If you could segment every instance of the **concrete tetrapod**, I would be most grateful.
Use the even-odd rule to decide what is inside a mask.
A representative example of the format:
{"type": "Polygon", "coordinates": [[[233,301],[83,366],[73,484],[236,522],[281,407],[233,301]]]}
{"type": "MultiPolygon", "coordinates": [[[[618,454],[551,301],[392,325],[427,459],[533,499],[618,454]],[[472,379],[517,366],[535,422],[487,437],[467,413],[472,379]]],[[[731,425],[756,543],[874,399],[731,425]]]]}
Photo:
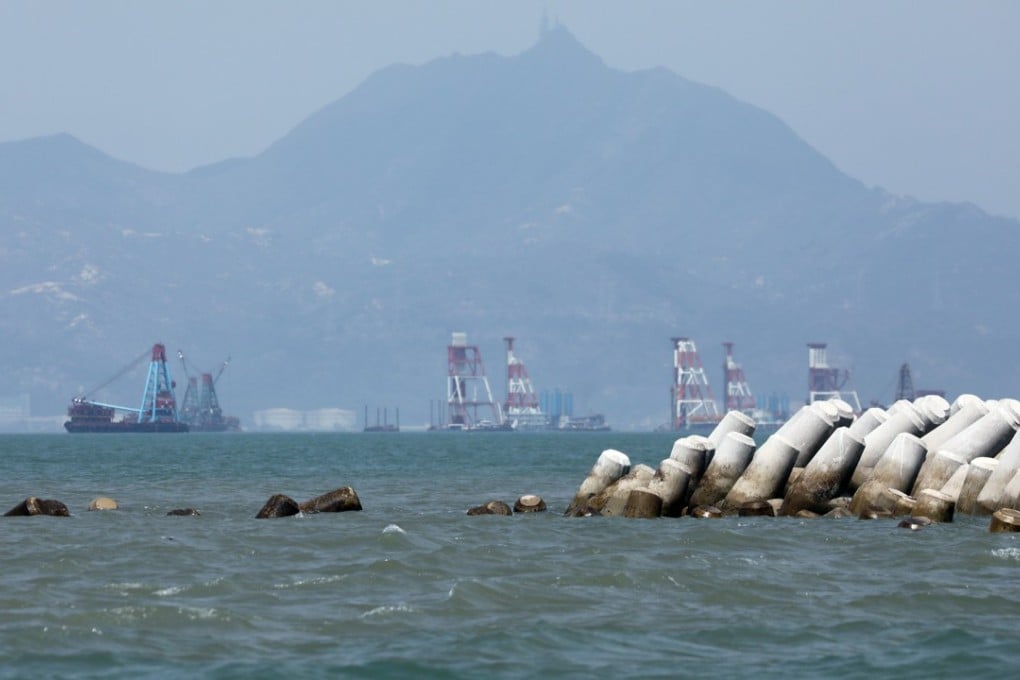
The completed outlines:
{"type": "Polygon", "coordinates": [[[965,463],[957,468],[952,475],[939,490],[943,493],[951,497],[955,505],[957,501],[964,482],[968,474],[971,464],[965,463]]]}
{"type": "Polygon", "coordinates": [[[833,431],[837,409],[831,405],[827,405],[823,402],[815,402],[814,404],[802,406],[788,421],[781,426],[773,436],[780,436],[798,449],[798,458],[795,462],[795,467],[804,467],[807,463],[833,431]]]}
{"type": "Polygon", "coordinates": [[[738,509],[738,515],[742,517],[764,516],[773,517],[776,515],[774,507],[766,501],[752,501],[742,504],[738,509]]]}
{"type": "Polygon", "coordinates": [[[866,509],[873,504],[886,488],[892,488],[907,492],[911,489],[925,457],[926,449],[918,437],[907,432],[900,432],[889,446],[873,469],[870,477],[854,493],[850,506],[852,512],[859,515],[866,509]]]}
{"type": "Polygon", "coordinates": [[[781,496],[799,454],[798,448],[777,433],[768,438],[762,446],[755,451],[749,464],[720,503],[720,507],[724,510],[738,508],[756,501],[762,501],[781,496]]]}
{"type": "Polygon", "coordinates": [[[951,404],[950,411],[950,418],[959,410],[972,401],[979,401],[983,402],[986,401],[977,396],[969,393],[960,394],[951,404]]]}
{"type": "Polygon", "coordinates": [[[662,505],[662,499],[656,493],[644,488],[630,490],[622,513],[624,517],[633,518],[644,518],[646,519],[657,518],[661,515],[662,505]]]}
{"type": "Polygon", "coordinates": [[[909,412],[917,412],[917,409],[911,400],[903,399],[899,399],[887,408],[887,414],[891,416],[897,413],[905,410],[909,412]]]}
{"type": "Polygon", "coordinates": [[[808,510],[822,515],[829,510],[828,504],[845,489],[861,455],[864,447],[864,440],[855,434],[848,428],[838,428],[827,440],[819,451],[808,464],[787,491],[784,498],[781,515],[794,515],[801,510],[808,510]]]}
{"type": "Polygon", "coordinates": [[[983,400],[973,395],[964,394],[958,397],[950,408],[951,415],[940,425],[931,430],[923,436],[922,440],[930,452],[940,450],[947,441],[988,413],[988,409],[983,400]]]}
{"type": "Polygon", "coordinates": [[[939,450],[948,450],[961,456],[968,462],[978,457],[995,457],[1011,440],[1020,426],[1020,402],[1013,399],[1002,399],[985,415],[945,442],[939,450]]]}
{"type": "Polygon", "coordinates": [[[1006,532],[1020,532],[1020,511],[1010,508],[1003,508],[995,511],[992,516],[989,527],[989,532],[995,533],[1006,532]]]}
{"type": "Polygon", "coordinates": [[[850,489],[855,490],[869,478],[871,472],[899,434],[907,433],[916,437],[922,435],[925,422],[910,402],[901,400],[894,404],[896,410],[890,409],[888,419],[864,437],[864,448],[859,461],[851,477],[850,489]]]}
{"type": "Polygon", "coordinates": [[[862,439],[868,434],[888,419],[888,415],[885,410],[875,407],[871,407],[855,419],[849,427],[850,434],[862,439]]]}
{"type": "Polygon", "coordinates": [[[809,404],[809,407],[813,409],[820,414],[834,426],[840,418],[840,409],[837,405],[834,399],[823,400],[815,401],[809,404]]]}
{"type": "Polygon", "coordinates": [[[997,457],[998,464],[978,494],[976,503],[972,510],[974,514],[985,515],[990,514],[1000,507],[999,502],[1006,486],[1020,468],[1020,435],[1014,435],[1010,442],[997,457]]]}
{"type": "Polygon", "coordinates": [[[470,508],[465,513],[470,516],[491,515],[508,516],[512,515],[512,510],[509,505],[502,501],[496,500],[491,500],[483,505],[470,508]]]}
{"type": "Polygon", "coordinates": [[[900,516],[906,514],[912,514],[916,500],[900,490],[891,488],[887,488],[873,501],[872,506],[876,508],[889,511],[894,516],[900,516]]]}
{"type": "MultiPolygon", "coordinates": [[[[978,457],[994,457],[1008,445],[1020,426],[1020,403],[1012,399],[1002,399],[989,412],[945,442],[939,452],[951,452],[966,463],[978,457]]],[[[921,471],[914,489],[914,494],[924,488],[940,488],[948,479],[956,467],[947,468],[947,461],[937,454],[927,460],[921,471]]]]}
{"type": "Polygon", "coordinates": [[[912,513],[913,517],[925,517],[935,522],[946,523],[952,522],[954,517],[955,503],[949,495],[933,489],[924,489],[918,496],[912,513]]]}
{"type": "Polygon", "coordinates": [[[680,517],[686,505],[685,501],[687,497],[690,480],[689,470],[687,466],[671,458],[667,458],[661,461],[659,466],[647,488],[661,498],[661,515],[668,517],[680,517]]]}
{"type": "Polygon", "coordinates": [[[843,427],[848,427],[855,421],[855,413],[853,408],[847,401],[837,398],[832,398],[827,401],[835,408],[837,416],[834,423],[834,428],[843,427]]]}
{"type": "Polygon", "coordinates": [[[526,494],[519,497],[515,502],[513,508],[514,513],[533,513],[546,511],[547,507],[545,502],[540,496],[532,494],[526,494]]]}
{"type": "Polygon", "coordinates": [[[609,486],[591,500],[589,506],[593,511],[597,511],[604,516],[618,516],[623,514],[631,491],[638,488],[646,489],[654,477],[655,471],[650,466],[643,464],[637,464],[627,474],[609,486]]]}
{"type": "Polygon", "coordinates": [[[948,417],[951,409],[950,404],[942,396],[931,394],[916,398],[912,403],[917,411],[925,421],[924,432],[929,432],[944,424],[948,417]]]}
{"type": "Polygon", "coordinates": [[[950,450],[943,449],[927,456],[910,491],[913,496],[917,497],[920,491],[927,489],[940,489],[946,485],[961,466],[967,465],[968,461],[963,457],[950,450]]]}
{"type": "Polygon", "coordinates": [[[716,449],[728,433],[735,432],[749,436],[752,436],[756,426],[756,421],[751,417],[739,411],[728,411],[707,437],[716,449]]]}
{"type": "Polygon", "coordinates": [[[916,504],[916,500],[914,497],[907,495],[900,491],[895,506],[892,513],[896,516],[909,516],[913,514],[913,511],[916,504]]]}
{"type": "Polygon", "coordinates": [[[794,467],[791,471],[787,479],[787,482],[782,491],[782,497],[777,497],[777,500],[781,503],[787,492],[797,483],[805,468],[801,467],[794,467]]]}
{"type": "Polygon", "coordinates": [[[1004,488],[1002,493],[998,500],[999,508],[995,509],[1007,508],[1020,509],[1020,471],[1018,471],[1004,488]]]}
{"type": "Polygon", "coordinates": [[[690,498],[689,505],[694,506],[702,505],[714,506],[723,499],[750,462],[755,450],[755,442],[751,437],[732,431],[725,436],[716,451],[712,460],[690,498]]]}
{"type": "Polygon", "coordinates": [[[669,457],[687,468],[690,476],[688,496],[697,485],[710,459],[709,452],[714,452],[714,448],[709,438],[698,436],[688,436],[675,440],[669,457]]]}
{"type": "Polygon", "coordinates": [[[988,514],[977,512],[979,495],[1000,463],[998,459],[984,457],[980,457],[973,460],[967,467],[967,474],[956,498],[956,510],[961,513],[968,514],[988,514]]]}
{"type": "Polygon", "coordinates": [[[590,500],[602,492],[610,485],[629,472],[631,464],[628,456],[622,452],[612,449],[607,449],[602,452],[565,512],[566,516],[583,516],[589,513],[588,505],[590,500]]]}

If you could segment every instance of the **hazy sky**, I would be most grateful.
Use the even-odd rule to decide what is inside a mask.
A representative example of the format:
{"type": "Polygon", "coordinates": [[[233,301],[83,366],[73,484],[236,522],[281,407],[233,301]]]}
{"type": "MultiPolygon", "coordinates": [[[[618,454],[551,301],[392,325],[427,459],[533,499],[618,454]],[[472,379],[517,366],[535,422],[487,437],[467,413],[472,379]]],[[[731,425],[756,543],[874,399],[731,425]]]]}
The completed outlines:
{"type": "Polygon", "coordinates": [[[662,65],[687,78],[715,86],[779,116],[844,171],[868,184],[925,200],[972,201],[992,212],[1020,218],[1020,2],[980,0],[723,2],[558,0],[306,1],[286,2],[259,0],[149,2],[96,0],[39,2],[0,0],[0,142],[66,131],[116,157],[154,169],[180,171],[233,156],[256,154],[319,108],[349,92],[374,71],[395,62],[418,64],[457,52],[515,55],[535,43],[543,11],[556,18],[610,66],[627,71],[662,65]]]}

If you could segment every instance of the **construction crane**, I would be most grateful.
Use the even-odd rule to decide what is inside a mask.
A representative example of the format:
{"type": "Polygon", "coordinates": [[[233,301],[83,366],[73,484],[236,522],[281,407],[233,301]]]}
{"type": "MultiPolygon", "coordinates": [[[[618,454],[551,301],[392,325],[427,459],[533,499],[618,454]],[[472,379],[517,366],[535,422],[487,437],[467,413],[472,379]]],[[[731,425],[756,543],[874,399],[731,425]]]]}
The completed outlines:
{"type": "Polygon", "coordinates": [[[897,389],[894,401],[905,400],[913,401],[917,396],[914,386],[911,369],[909,363],[903,363],[900,368],[897,389]]]}
{"type": "MultiPolygon", "coordinates": [[[[166,362],[165,345],[158,343],[152,346],[149,368],[140,406],[136,408],[96,401],[88,398],[87,393],[74,398],[68,412],[70,419],[63,426],[70,432],[188,432],[188,426],[180,420],[174,391],[176,384],[170,377],[166,362]],[[132,415],[114,420],[117,411],[132,415]]],[[[98,391],[134,368],[150,352],[147,352],[92,391],[98,391]]]]}
{"type": "Polygon", "coordinates": [[[515,430],[526,430],[547,429],[549,424],[547,415],[542,412],[527,370],[524,363],[514,353],[513,345],[515,338],[511,336],[503,337],[506,347],[507,393],[504,410],[507,419],[515,430]]]}
{"type": "Polygon", "coordinates": [[[177,386],[170,378],[166,366],[165,347],[161,344],[157,344],[130,362],[113,376],[97,387],[76,398],[75,402],[136,414],[136,419],[139,423],[151,421],[178,421],[178,415],[172,390],[177,386]],[[96,401],[88,398],[87,394],[94,393],[113,383],[139,365],[151,353],[151,358],[141,405],[137,408],[96,401]]]}
{"type": "Polygon", "coordinates": [[[453,430],[479,430],[506,429],[509,425],[505,424],[501,406],[493,398],[479,349],[477,345],[468,345],[466,333],[454,331],[448,348],[447,405],[449,421],[446,427],[453,430]],[[479,409],[491,413],[491,419],[479,418],[479,409]]]}
{"type": "Polygon", "coordinates": [[[232,417],[224,417],[217,396],[215,386],[230,362],[230,357],[223,361],[214,378],[211,372],[202,373],[200,379],[189,372],[184,353],[178,349],[178,355],[188,381],[188,385],[181,405],[181,419],[189,423],[193,431],[215,432],[239,429],[239,419],[232,417]]]}
{"type": "Polygon", "coordinates": [[[689,430],[695,433],[708,433],[718,424],[721,418],[696,346],[695,342],[687,337],[672,337],[671,341],[673,345],[673,384],[671,390],[671,421],[673,430],[689,430]]]}

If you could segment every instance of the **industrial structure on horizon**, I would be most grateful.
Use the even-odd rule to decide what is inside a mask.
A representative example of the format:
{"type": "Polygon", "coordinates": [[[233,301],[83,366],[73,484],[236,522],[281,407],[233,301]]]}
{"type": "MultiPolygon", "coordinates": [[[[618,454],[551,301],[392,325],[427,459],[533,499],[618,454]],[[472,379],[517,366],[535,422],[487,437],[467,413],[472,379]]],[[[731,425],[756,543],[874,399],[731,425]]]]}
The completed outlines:
{"type": "Polygon", "coordinates": [[[189,425],[180,419],[174,390],[176,383],[171,379],[167,365],[165,345],[157,342],[152,348],[141,405],[137,408],[100,402],[87,396],[96,393],[118,378],[124,375],[136,365],[150,356],[150,352],[146,351],[101,385],[73,398],[64,427],[69,433],[183,433],[189,431],[189,425]]]}
{"type": "Polygon", "coordinates": [[[230,362],[229,357],[223,361],[214,377],[211,372],[203,373],[198,378],[189,372],[184,353],[179,349],[177,353],[188,382],[180,407],[180,419],[189,425],[191,431],[198,432],[240,431],[240,418],[223,415],[216,390],[216,384],[230,362]]]}
{"type": "Polygon", "coordinates": [[[364,419],[363,432],[400,432],[400,423],[399,408],[395,409],[396,418],[395,423],[390,423],[388,417],[388,408],[384,407],[382,409],[376,407],[375,425],[369,424],[368,411],[367,404],[364,408],[364,419]],[[382,415],[380,420],[380,410],[382,415]]]}
{"type": "Polygon", "coordinates": [[[673,337],[673,365],[672,408],[672,429],[680,431],[710,432],[722,418],[712,393],[706,373],[694,341],[687,337],[673,337]]]}
{"type": "Polygon", "coordinates": [[[514,355],[513,347],[514,337],[508,336],[503,338],[506,345],[507,393],[504,409],[505,417],[514,430],[541,430],[549,428],[550,420],[548,414],[543,412],[524,363],[514,355]]]}
{"type": "Polygon", "coordinates": [[[751,390],[741,365],[736,362],[733,355],[733,342],[722,342],[725,352],[723,367],[723,383],[725,387],[724,413],[720,411],[714,397],[695,342],[690,337],[673,337],[673,378],[671,390],[671,414],[669,424],[665,429],[702,434],[707,434],[721,421],[726,412],[740,411],[755,419],[759,432],[777,428],[788,415],[789,407],[785,400],[775,396],[767,400],[756,400],[751,390]]]}
{"type": "Polygon", "coordinates": [[[454,331],[447,349],[448,368],[447,383],[447,405],[448,421],[445,428],[453,430],[491,430],[503,428],[504,418],[499,404],[494,400],[479,348],[475,345],[468,345],[466,333],[454,331]]]}
{"type": "Polygon", "coordinates": [[[832,367],[828,365],[826,353],[827,343],[812,342],[807,344],[809,352],[808,357],[808,404],[831,399],[839,399],[849,404],[853,408],[855,415],[862,412],[861,403],[851,381],[851,372],[847,369],[832,367]]]}
{"type": "Polygon", "coordinates": [[[497,430],[530,431],[552,430],[573,431],[610,430],[601,414],[578,418],[572,415],[572,396],[568,393],[543,391],[540,401],[532,383],[525,364],[514,352],[514,336],[503,337],[506,350],[506,398],[502,403],[495,401],[478,345],[468,345],[466,333],[454,332],[447,348],[446,415],[440,414],[439,420],[443,429],[454,430],[497,430]]]}

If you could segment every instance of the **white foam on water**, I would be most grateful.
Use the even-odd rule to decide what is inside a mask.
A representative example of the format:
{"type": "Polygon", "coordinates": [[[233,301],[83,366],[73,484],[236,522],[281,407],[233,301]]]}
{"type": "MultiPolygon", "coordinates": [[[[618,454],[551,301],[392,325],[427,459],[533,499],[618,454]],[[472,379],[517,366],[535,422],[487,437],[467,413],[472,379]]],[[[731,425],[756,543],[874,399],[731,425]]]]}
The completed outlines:
{"type": "Polygon", "coordinates": [[[345,579],[347,575],[339,574],[334,575],[310,577],[296,580],[290,583],[273,585],[273,589],[286,589],[300,587],[308,585],[313,585],[326,584],[341,581],[345,579]]]}
{"type": "Polygon", "coordinates": [[[186,616],[192,620],[204,620],[218,618],[218,613],[217,609],[213,608],[183,607],[178,608],[178,613],[186,616]]]}
{"type": "Polygon", "coordinates": [[[117,607],[106,610],[110,614],[121,624],[137,622],[148,618],[150,614],[149,610],[143,607],[126,606],[128,607],[117,607]]]}
{"type": "Polygon", "coordinates": [[[397,613],[414,613],[414,608],[403,603],[396,605],[389,605],[377,607],[361,614],[359,618],[366,618],[397,613]]]}
{"type": "Polygon", "coordinates": [[[1020,561],[1020,548],[999,548],[991,551],[992,556],[995,557],[1013,560],[1020,561]]]}

